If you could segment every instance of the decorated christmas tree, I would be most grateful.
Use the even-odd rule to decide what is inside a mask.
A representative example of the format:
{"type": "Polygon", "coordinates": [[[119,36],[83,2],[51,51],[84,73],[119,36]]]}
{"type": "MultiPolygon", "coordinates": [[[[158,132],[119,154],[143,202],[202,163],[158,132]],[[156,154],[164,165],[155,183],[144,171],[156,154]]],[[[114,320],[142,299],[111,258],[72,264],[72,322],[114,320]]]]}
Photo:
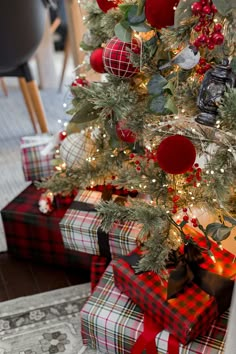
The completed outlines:
{"type": "Polygon", "coordinates": [[[102,228],[107,232],[115,220],[137,222],[141,227],[139,241],[145,251],[145,255],[140,262],[140,269],[159,271],[164,268],[169,255],[182,244],[193,246],[195,252],[206,252],[212,257],[210,237],[219,244],[229,236],[236,223],[235,215],[236,141],[236,5],[234,0],[221,1],[217,0],[93,0],[80,2],[86,11],[85,22],[87,29],[80,47],[85,51],[87,60],[80,66],[81,73],[70,86],[71,98],[67,112],[70,119],[66,129],[66,138],[61,142],[60,151],[61,167],[51,178],[37,184],[41,188],[45,188],[55,194],[64,193],[86,188],[103,190],[106,198],[95,207],[102,218],[102,228]],[[115,189],[125,196],[135,190],[137,197],[108,201],[109,190],[115,189]],[[196,244],[191,228],[199,228],[206,239],[206,247],[200,249],[196,244]],[[86,70],[90,68],[102,74],[103,80],[90,83],[86,78],[86,70]],[[212,222],[203,226],[200,219],[203,214],[209,216],[212,222]]]}

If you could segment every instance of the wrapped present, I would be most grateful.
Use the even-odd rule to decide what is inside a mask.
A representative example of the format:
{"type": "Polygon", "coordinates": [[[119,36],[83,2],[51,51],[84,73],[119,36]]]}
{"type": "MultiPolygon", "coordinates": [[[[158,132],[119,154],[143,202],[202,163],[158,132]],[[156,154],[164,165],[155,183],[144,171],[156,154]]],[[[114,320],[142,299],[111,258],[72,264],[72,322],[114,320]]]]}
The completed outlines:
{"type": "MultiPolygon", "coordinates": [[[[230,305],[234,282],[231,278],[234,278],[236,274],[236,263],[234,263],[234,256],[225,250],[221,250],[214,242],[210,248],[218,262],[214,263],[210,257],[206,256],[204,262],[199,266],[194,265],[190,270],[189,265],[183,264],[183,257],[180,261],[176,268],[169,271],[169,278],[165,280],[157,274],[153,272],[148,272],[136,274],[131,264],[137,262],[138,258],[136,251],[125,257],[114,261],[113,266],[115,281],[116,286],[136,303],[144,312],[147,317],[152,319],[160,326],[159,330],[164,329],[172,334],[179,343],[186,344],[193,340],[199,336],[205,334],[217,316],[225,311],[230,305]],[[186,282],[188,274],[192,281],[186,282]],[[168,295],[171,290],[172,295],[168,295]]],[[[200,244],[205,239],[199,235],[200,244]]]]}
{"type": "Polygon", "coordinates": [[[33,181],[42,179],[50,176],[54,173],[54,169],[53,162],[55,151],[55,147],[57,144],[55,136],[47,134],[43,134],[41,135],[32,136],[26,137],[22,137],[20,143],[22,165],[24,176],[26,181],[33,181]]]}
{"type": "MultiPolygon", "coordinates": [[[[141,228],[135,222],[124,222],[126,223],[115,222],[109,232],[109,235],[101,230],[101,219],[96,212],[96,205],[101,199],[102,192],[87,190],[80,191],[71,205],[68,209],[60,223],[60,227],[63,237],[64,243],[66,248],[83,252],[95,255],[100,255],[108,258],[120,255],[126,255],[137,247],[136,241],[141,228]]],[[[118,197],[114,195],[113,198],[118,197]]]]}
{"type": "Polygon", "coordinates": [[[37,190],[35,186],[31,184],[6,206],[1,210],[1,214],[8,248],[8,252],[19,258],[29,259],[41,263],[53,264],[64,267],[78,267],[90,270],[91,258],[88,254],[65,249],[60,231],[59,224],[69,205],[60,204],[60,208],[56,208],[48,215],[42,214],[39,210],[38,202],[43,191],[37,190]]]}
{"type": "MultiPolygon", "coordinates": [[[[95,350],[102,353],[117,354],[131,354],[138,339],[144,330],[144,316],[142,310],[126,295],[115,286],[112,265],[109,265],[106,271],[91,295],[81,310],[81,332],[84,345],[95,350]]],[[[224,354],[224,343],[226,335],[228,316],[227,311],[213,322],[205,336],[201,336],[186,345],[179,344],[178,354],[200,354],[204,353],[213,354],[224,354]]],[[[164,330],[155,336],[155,341],[157,352],[160,354],[168,353],[170,335],[168,331],[164,330]]],[[[176,352],[169,350],[169,354],[173,354],[176,352]]],[[[149,351],[150,354],[154,354],[155,351],[149,351]]]]}
{"type": "Polygon", "coordinates": [[[91,286],[91,291],[93,291],[98,283],[100,279],[104,273],[110,261],[111,260],[106,257],[99,256],[95,255],[92,255],[91,270],[90,278],[91,286]]]}

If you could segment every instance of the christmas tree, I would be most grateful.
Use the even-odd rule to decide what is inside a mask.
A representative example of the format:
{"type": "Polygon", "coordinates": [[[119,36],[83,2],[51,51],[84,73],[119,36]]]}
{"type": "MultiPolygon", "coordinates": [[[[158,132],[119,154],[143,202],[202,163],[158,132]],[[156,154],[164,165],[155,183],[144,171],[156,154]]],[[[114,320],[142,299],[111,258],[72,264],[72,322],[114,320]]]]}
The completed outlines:
{"type": "Polygon", "coordinates": [[[51,178],[36,185],[55,193],[68,193],[78,188],[93,188],[103,185],[103,190],[108,191],[114,187],[126,195],[131,191],[139,193],[136,198],[127,198],[123,203],[105,199],[96,207],[102,218],[102,228],[107,232],[115,220],[136,222],[141,225],[139,240],[145,250],[145,255],[140,262],[141,269],[159,271],[164,268],[167,259],[172,251],[178,249],[181,244],[197,246],[193,235],[187,225],[201,230],[206,239],[206,248],[197,250],[207,252],[212,258],[210,237],[219,244],[228,237],[236,223],[235,214],[236,138],[236,6],[234,0],[223,1],[215,0],[95,0],[81,2],[86,12],[85,21],[87,29],[80,46],[87,54],[85,62],[80,69],[82,74],[70,85],[71,99],[67,112],[70,117],[66,137],[60,146],[60,157],[64,164],[51,178]],[[88,68],[104,75],[104,80],[90,83],[85,76],[88,68]],[[204,227],[199,220],[201,214],[210,215],[213,221],[204,227]]]}

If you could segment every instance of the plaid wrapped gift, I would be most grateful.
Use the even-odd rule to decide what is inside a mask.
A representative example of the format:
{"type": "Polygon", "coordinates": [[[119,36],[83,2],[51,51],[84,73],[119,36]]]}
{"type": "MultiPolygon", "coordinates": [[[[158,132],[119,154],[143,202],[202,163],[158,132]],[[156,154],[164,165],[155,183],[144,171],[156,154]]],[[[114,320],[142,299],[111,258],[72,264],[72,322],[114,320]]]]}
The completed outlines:
{"type": "MultiPolygon", "coordinates": [[[[81,332],[84,345],[103,353],[116,354],[130,354],[135,343],[143,331],[144,327],[144,317],[140,308],[130,299],[115,286],[111,264],[107,269],[97,286],[83,307],[81,313],[81,332]]],[[[223,354],[227,327],[228,315],[227,311],[212,323],[207,334],[199,337],[185,346],[180,343],[178,354],[223,354]]],[[[169,333],[164,330],[156,336],[156,347],[159,354],[167,353],[169,338],[169,333]]]]}
{"type": "Polygon", "coordinates": [[[38,190],[31,184],[11,202],[1,210],[1,214],[8,248],[8,252],[18,257],[33,260],[42,263],[54,264],[65,267],[81,267],[88,270],[90,269],[91,257],[87,254],[65,250],[59,226],[59,222],[64,215],[68,206],[62,204],[60,208],[54,210],[48,215],[43,214],[39,211],[38,202],[42,191],[38,190]]]}
{"type": "Polygon", "coordinates": [[[136,223],[132,222],[119,223],[119,222],[114,223],[110,231],[108,237],[104,232],[103,235],[100,228],[101,220],[95,209],[96,205],[101,199],[101,192],[88,190],[83,191],[79,191],[78,195],[75,197],[74,201],[68,209],[60,223],[60,228],[63,236],[63,240],[66,248],[88,253],[89,254],[114,257],[120,255],[126,255],[137,247],[136,240],[141,228],[136,223]]]}
{"type": "Polygon", "coordinates": [[[52,141],[54,138],[53,136],[45,134],[46,135],[39,135],[28,137],[22,137],[20,143],[21,155],[22,165],[24,176],[26,181],[31,181],[40,180],[47,177],[51,176],[54,172],[54,167],[52,163],[54,156],[55,152],[55,148],[51,150],[45,154],[42,153],[52,141]]]}
{"type": "Polygon", "coordinates": [[[91,291],[93,291],[100,279],[104,273],[107,267],[110,262],[110,260],[109,258],[95,255],[92,255],[91,270],[90,278],[91,286],[91,291]]]}
{"type": "MultiPolygon", "coordinates": [[[[167,290],[168,280],[163,279],[157,274],[153,272],[147,272],[139,274],[135,274],[134,269],[126,262],[135,255],[135,251],[124,259],[118,259],[114,261],[113,267],[115,282],[116,286],[136,303],[144,312],[149,317],[156,321],[161,326],[160,328],[168,330],[181,344],[186,344],[198,337],[200,335],[205,334],[211,324],[219,314],[226,310],[230,304],[234,282],[229,278],[234,278],[236,273],[236,263],[234,263],[234,256],[227,251],[219,249],[215,243],[212,243],[212,251],[217,261],[215,264],[207,255],[204,262],[200,267],[210,272],[216,276],[215,284],[212,282],[210,287],[216,286],[221,295],[217,297],[211,296],[204,291],[196,284],[192,282],[184,286],[184,290],[175,297],[167,301],[167,290]],[[219,275],[225,277],[224,284],[220,285],[219,275]]],[[[200,242],[204,239],[199,237],[200,242]]]]}

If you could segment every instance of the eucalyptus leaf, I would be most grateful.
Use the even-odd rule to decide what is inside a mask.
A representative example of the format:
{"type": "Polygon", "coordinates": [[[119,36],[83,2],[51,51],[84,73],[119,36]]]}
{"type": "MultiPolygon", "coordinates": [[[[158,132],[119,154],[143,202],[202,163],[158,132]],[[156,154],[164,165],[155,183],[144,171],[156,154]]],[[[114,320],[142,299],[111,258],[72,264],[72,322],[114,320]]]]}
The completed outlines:
{"type": "Polygon", "coordinates": [[[120,22],[121,23],[116,24],[115,29],[114,27],[115,34],[121,41],[125,42],[130,43],[132,39],[132,31],[130,27],[129,26],[128,22],[124,21],[120,22]]]}
{"type": "Polygon", "coordinates": [[[89,127],[92,124],[89,121],[88,122],[84,122],[80,123],[69,122],[69,123],[66,128],[67,135],[72,134],[70,133],[80,132],[80,131],[85,129],[89,127]]]}
{"type": "Polygon", "coordinates": [[[176,106],[173,98],[171,97],[173,96],[168,96],[168,98],[166,102],[165,107],[164,107],[166,111],[164,111],[168,114],[177,114],[178,112],[178,110],[176,106]]]}
{"type": "Polygon", "coordinates": [[[157,50],[158,46],[158,37],[155,35],[148,40],[149,41],[144,42],[144,50],[147,49],[149,53],[150,57],[153,57],[155,54],[157,50]]]}
{"type": "Polygon", "coordinates": [[[145,14],[143,10],[141,14],[138,14],[138,10],[139,10],[137,5],[134,5],[129,9],[128,14],[128,21],[130,25],[140,24],[141,23],[145,21],[145,14]]]}
{"type": "Polygon", "coordinates": [[[72,117],[71,122],[73,123],[82,124],[80,123],[90,122],[96,120],[99,116],[99,115],[98,111],[94,110],[94,106],[92,105],[87,104],[85,105],[81,105],[81,107],[76,111],[72,117]]]}
{"type": "Polygon", "coordinates": [[[217,242],[220,242],[228,238],[231,232],[232,228],[233,227],[228,227],[220,223],[210,223],[212,224],[208,224],[206,228],[206,234],[211,237],[212,237],[213,240],[217,242]]]}
{"type": "Polygon", "coordinates": [[[146,0],[138,0],[138,14],[141,14],[143,12],[146,0]]]}
{"type": "Polygon", "coordinates": [[[168,82],[164,77],[159,74],[154,74],[156,75],[153,75],[149,82],[147,86],[148,92],[151,95],[158,95],[162,93],[163,92],[163,88],[168,84],[168,82]]]}
{"type": "Polygon", "coordinates": [[[225,1],[219,0],[214,0],[212,1],[216,7],[218,11],[222,16],[226,16],[231,12],[233,8],[236,8],[236,4],[235,0],[229,0],[225,1]]]}
{"type": "Polygon", "coordinates": [[[224,220],[230,223],[231,223],[231,224],[236,226],[236,219],[228,216],[224,216],[224,220]]]}
{"type": "Polygon", "coordinates": [[[182,21],[188,19],[194,14],[192,14],[191,5],[197,0],[180,0],[180,1],[175,11],[174,26],[174,27],[178,27],[180,26],[182,21]]]}
{"type": "Polygon", "coordinates": [[[104,127],[108,134],[113,137],[117,137],[116,131],[116,127],[114,123],[115,122],[113,122],[110,120],[106,120],[104,123],[104,127]]]}
{"type": "Polygon", "coordinates": [[[132,25],[129,27],[133,28],[131,29],[137,32],[147,32],[151,31],[151,27],[149,26],[144,22],[145,23],[141,23],[136,25],[132,25]]]}
{"type": "Polygon", "coordinates": [[[120,148],[121,144],[120,140],[116,137],[112,136],[110,136],[109,142],[109,146],[110,145],[112,149],[120,148]]]}
{"type": "Polygon", "coordinates": [[[127,14],[128,17],[128,15],[129,9],[134,5],[126,4],[120,4],[119,7],[120,11],[125,15],[127,14]]]}
{"type": "Polygon", "coordinates": [[[169,80],[168,83],[163,87],[164,91],[168,91],[169,93],[173,95],[174,91],[174,89],[173,85],[169,80]]]}
{"type": "Polygon", "coordinates": [[[164,114],[165,110],[166,98],[164,95],[160,95],[158,96],[154,96],[151,100],[149,107],[152,112],[158,114],[164,114]]]}

